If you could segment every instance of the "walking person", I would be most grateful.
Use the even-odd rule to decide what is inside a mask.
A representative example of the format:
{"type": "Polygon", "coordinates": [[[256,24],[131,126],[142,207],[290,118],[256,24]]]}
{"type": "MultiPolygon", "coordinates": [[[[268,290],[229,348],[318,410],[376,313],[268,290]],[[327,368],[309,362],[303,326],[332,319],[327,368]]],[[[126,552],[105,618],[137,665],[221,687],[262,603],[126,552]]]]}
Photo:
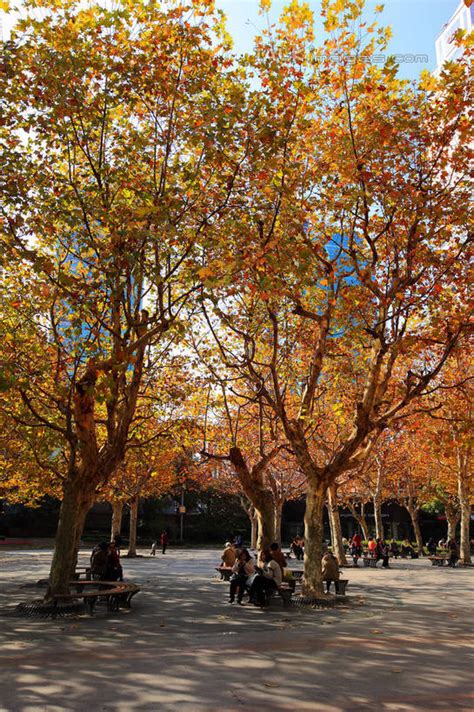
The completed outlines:
{"type": "Polygon", "coordinates": [[[165,528],[161,534],[160,538],[160,542],[162,549],[162,554],[166,554],[166,551],[168,544],[169,539],[167,530],[165,528]]]}

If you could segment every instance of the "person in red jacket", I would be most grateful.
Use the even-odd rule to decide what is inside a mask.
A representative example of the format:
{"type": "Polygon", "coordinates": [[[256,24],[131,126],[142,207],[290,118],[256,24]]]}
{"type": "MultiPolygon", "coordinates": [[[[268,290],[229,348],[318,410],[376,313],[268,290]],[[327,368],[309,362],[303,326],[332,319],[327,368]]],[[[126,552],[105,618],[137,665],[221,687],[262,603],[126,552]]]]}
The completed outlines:
{"type": "Polygon", "coordinates": [[[168,535],[167,530],[163,530],[160,537],[160,542],[162,549],[162,554],[165,554],[168,544],[169,539],[168,535]]]}

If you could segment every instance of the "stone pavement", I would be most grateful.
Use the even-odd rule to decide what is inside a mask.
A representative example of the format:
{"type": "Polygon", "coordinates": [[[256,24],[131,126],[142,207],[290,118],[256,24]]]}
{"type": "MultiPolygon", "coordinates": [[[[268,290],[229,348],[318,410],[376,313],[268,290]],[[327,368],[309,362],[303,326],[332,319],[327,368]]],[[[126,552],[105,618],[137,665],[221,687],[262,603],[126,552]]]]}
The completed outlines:
{"type": "MultiPolygon", "coordinates": [[[[331,610],[284,609],[277,599],[269,610],[227,605],[227,585],[212,577],[220,554],[215,550],[169,550],[168,554],[123,561],[126,577],[142,586],[142,592],[133,599],[132,610],[109,614],[99,609],[94,618],[43,620],[15,618],[9,613],[20,600],[37,597],[37,591],[23,585],[47,576],[51,550],[4,550],[0,554],[0,710],[7,712],[112,712],[147,711],[168,712],[319,711],[326,712],[353,711],[472,710],[474,706],[473,684],[474,662],[472,639],[474,569],[434,569],[427,560],[395,561],[391,570],[346,569],[343,576],[350,579],[347,606],[331,610]]],[[[87,565],[88,553],[84,552],[78,565],[87,565]]]]}

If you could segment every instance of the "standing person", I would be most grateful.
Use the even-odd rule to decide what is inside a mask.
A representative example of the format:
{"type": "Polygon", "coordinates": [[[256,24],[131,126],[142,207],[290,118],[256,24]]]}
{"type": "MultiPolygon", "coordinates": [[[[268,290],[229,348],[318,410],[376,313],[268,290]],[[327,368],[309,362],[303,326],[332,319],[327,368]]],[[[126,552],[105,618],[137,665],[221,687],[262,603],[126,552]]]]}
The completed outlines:
{"type": "Polygon", "coordinates": [[[437,545],[433,537],[432,538],[431,536],[426,545],[426,547],[428,551],[431,556],[435,556],[437,552],[437,545]]]}
{"type": "Polygon", "coordinates": [[[167,530],[165,528],[161,534],[160,538],[160,542],[162,549],[162,554],[166,554],[166,551],[168,544],[169,539],[167,530]]]}
{"type": "Polygon", "coordinates": [[[248,577],[255,573],[255,569],[253,560],[247,549],[242,549],[239,554],[237,559],[233,567],[233,572],[230,581],[229,603],[234,603],[236,593],[237,595],[237,602],[241,605],[248,577]]]}
{"type": "Polygon", "coordinates": [[[268,604],[269,599],[271,592],[276,591],[281,584],[283,579],[283,573],[280,565],[272,556],[271,548],[270,550],[263,550],[261,554],[261,561],[263,565],[261,574],[254,576],[249,591],[250,601],[254,603],[256,606],[263,607],[268,604]]]}
{"type": "Polygon", "coordinates": [[[362,540],[360,534],[357,533],[353,535],[352,540],[352,546],[357,548],[356,549],[357,557],[360,557],[362,553],[362,540]]]}
{"type": "Polygon", "coordinates": [[[285,557],[278,543],[274,541],[270,546],[270,554],[272,559],[278,563],[282,571],[287,566],[287,562],[285,557]]]}

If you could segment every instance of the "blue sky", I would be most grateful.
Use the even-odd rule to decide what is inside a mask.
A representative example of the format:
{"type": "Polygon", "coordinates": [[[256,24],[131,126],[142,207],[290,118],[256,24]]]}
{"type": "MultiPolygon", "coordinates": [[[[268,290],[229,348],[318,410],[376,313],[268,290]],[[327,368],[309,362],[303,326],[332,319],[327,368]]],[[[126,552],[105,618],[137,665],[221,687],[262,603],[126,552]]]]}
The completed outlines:
{"type": "MultiPolygon", "coordinates": [[[[389,49],[394,54],[427,55],[428,61],[424,63],[400,63],[400,75],[405,78],[415,78],[423,67],[431,71],[436,67],[435,41],[443,26],[450,18],[459,4],[459,0],[384,0],[366,0],[366,14],[373,17],[373,8],[378,4],[384,4],[384,11],[379,17],[382,24],[391,26],[393,34],[389,49]]],[[[228,18],[228,30],[234,40],[236,52],[248,51],[252,45],[252,39],[256,32],[264,26],[266,21],[258,12],[259,0],[217,0],[218,6],[224,10],[228,18]]],[[[316,38],[322,38],[322,31],[318,32],[318,23],[320,23],[320,0],[309,0],[309,5],[315,14],[316,26],[316,38]]],[[[273,0],[271,18],[275,20],[285,4],[284,0],[273,0]]]]}

